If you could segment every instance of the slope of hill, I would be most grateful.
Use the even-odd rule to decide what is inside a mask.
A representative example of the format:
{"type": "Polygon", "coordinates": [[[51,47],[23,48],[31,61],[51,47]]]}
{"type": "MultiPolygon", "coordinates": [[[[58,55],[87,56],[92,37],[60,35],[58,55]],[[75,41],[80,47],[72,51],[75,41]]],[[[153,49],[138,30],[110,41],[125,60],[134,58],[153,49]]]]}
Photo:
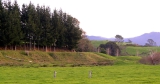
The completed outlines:
{"type": "Polygon", "coordinates": [[[109,41],[107,40],[91,40],[92,45],[96,48],[101,44],[105,44],[109,41]]]}
{"type": "MultiPolygon", "coordinates": [[[[128,40],[129,39],[134,43],[137,44],[141,45],[145,45],[145,42],[146,44],[148,39],[152,39],[156,42],[159,47],[160,43],[160,32],[149,32],[151,33],[146,33],[136,37],[131,38],[124,38],[124,41],[127,42],[128,40]]],[[[87,36],[89,40],[107,40],[114,41],[115,38],[108,38],[97,36],[87,36]]]]}
{"type": "Polygon", "coordinates": [[[92,65],[97,64],[102,65],[100,64],[104,65],[108,65],[112,64],[111,60],[105,57],[98,55],[97,54],[88,52],[89,53],[79,52],[50,52],[34,51],[27,52],[23,51],[16,51],[9,50],[5,51],[1,51],[0,54],[0,66],[6,65],[10,66],[14,65],[13,66],[17,65],[18,66],[27,66],[25,65],[32,66],[30,65],[39,66],[71,66],[88,65],[92,65]]]}
{"type": "Polygon", "coordinates": [[[1,51],[0,54],[0,66],[15,66],[32,67],[44,67],[51,66],[49,67],[58,66],[92,66],[102,65],[125,64],[134,64],[139,62],[140,57],[136,56],[124,56],[116,57],[110,56],[106,54],[93,52],[51,52],[33,51],[28,52],[22,51],[16,51],[8,50],[6,51],[1,51]]]}

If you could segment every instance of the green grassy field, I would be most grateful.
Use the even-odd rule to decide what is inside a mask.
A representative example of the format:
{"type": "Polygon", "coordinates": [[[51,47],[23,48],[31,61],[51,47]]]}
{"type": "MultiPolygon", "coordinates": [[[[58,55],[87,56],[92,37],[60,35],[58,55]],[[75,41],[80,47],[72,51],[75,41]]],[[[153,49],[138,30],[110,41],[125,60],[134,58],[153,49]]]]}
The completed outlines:
{"type": "Polygon", "coordinates": [[[160,75],[159,76],[160,71],[160,67],[159,66],[141,65],[116,65],[112,66],[104,66],[86,67],[46,67],[32,68],[12,67],[0,67],[1,74],[0,76],[0,80],[1,78],[0,84],[65,84],[63,83],[68,84],[159,84],[160,80],[159,81],[160,75]],[[53,76],[53,72],[55,71],[57,72],[56,77],[55,79],[53,76]],[[92,76],[90,79],[89,76],[89,71],[92,71],[92,76]]]}
{"type": "MultiPolygon", "coordinates": [[[[143,56],[144,54],[144,56],[150,53],[149,52],[150,50],[159,51],[160,51],[160,47],[126,47],[126,49],[125,49],[127,53],[129,53],[131,55],[136,55],[138,51],[138,54],[143,56]]],[[[122,52],[123,52],[123,51],[122,50],[122,52]]]]}
{"type": "Polygon", "coordinates": [[[101,41],[97,40],[91,40],[91,44],[95,47],[97,47],[101,44],[105,44],[109,41],[105,40],[99,40],[101,41]]]}
{"type": "MultiPolygon", "coordinates": [[[[91,44],[96,48],[97,47],[101,44],[105,44],[109,41],[107,40],[91,40],[91,44]]],[[[126,42],[122,43],[122,45],[130,44],[132,43],[124,43],[126,42]]]]}
{"type": "Polygon", "coordinates": [[[1,51],[0,56],[0,64],[3,64],[0,68],[0,84],[65,84],[63,83],[70,84],[122,84],[159,84],[160,80],[159,79],[160,77],[159,72],[160,74],[160,69],[159,65],[143,65],[138,62],[142,58],[139,56],[123,56],[115,57],[100,53],[92,52],[84,52],[80,53],[70,52],[47,52],[33,51],[28,54],[30,55],[28,55],[23,51],[1,51]],[[114,64],[104,65],[91,65],[90,67],[90,63],[108,62],[109,59],[114,64]],[[79,66],[70,66],[77,64],[85,64],[84,65],[77,67],[79,66]],[[92,71],[92,76],[90,79],[89,76],[89,71],[92,71]],[[56,78],[53,77],[54,73],[55,70],[57,72],[56,77],[56,78]],[[5,66],[5,63],[9,64],[11,64],[9,66],[5,66]],[[32,60],[32,63],[29,63],[30,60],[32,60]],[[59,66],[52,66],[55,64],[59,66]],[[65,66],[61,66],[62,63],[65,66]],[[8,56],[10,57],[5,57],[8,56]]]}

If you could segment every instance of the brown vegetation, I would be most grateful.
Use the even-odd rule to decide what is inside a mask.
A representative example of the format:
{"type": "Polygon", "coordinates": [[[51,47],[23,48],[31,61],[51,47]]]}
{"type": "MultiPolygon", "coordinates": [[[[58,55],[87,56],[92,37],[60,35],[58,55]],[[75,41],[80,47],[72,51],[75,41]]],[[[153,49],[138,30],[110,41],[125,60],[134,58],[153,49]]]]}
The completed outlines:
{"type": "Polygon", "coordinates": [[[151,52],[149,56],[143,57],[141,57],[143,58],[139,61],[144,64],[148,64],[155,65],[160,64],[160,52],[151,52]]]}

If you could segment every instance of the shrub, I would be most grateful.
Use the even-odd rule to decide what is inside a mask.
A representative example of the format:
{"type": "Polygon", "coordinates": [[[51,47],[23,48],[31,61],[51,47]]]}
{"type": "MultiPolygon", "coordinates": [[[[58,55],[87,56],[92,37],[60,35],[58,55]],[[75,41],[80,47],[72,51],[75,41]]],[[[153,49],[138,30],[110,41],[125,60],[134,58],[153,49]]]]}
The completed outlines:
{"type": "Polygon", "coordinates": [[[149,56],[143,57],[142,58],[140,61],[140,63],[147,64],[155,65],[160,64],[160,52],[158,52],[156,53],[150,54],[149,56]]]}

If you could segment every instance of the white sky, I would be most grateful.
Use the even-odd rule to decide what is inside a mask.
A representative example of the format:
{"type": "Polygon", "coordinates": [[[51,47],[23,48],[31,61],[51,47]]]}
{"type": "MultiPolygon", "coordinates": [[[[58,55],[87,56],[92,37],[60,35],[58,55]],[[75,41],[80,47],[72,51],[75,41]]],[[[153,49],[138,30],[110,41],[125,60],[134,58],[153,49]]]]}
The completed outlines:
{"type": "MultiPolygon", "coordinates": [[[[38,4],[42,6],[42,5],[49,6],[52,10],[61,8],[63,11],[71,15],[76,18],[80,21],[80,26],[86,33],[88,35],[100,36],[109,38],[114,37],[115,37],[116,33],[121,35],[125,38],[138,36],[144,33],[155,32],[160,32],[160,0],[16,0],[21,7],[22,3],[29,4],[30,1],[36,6],[38,4]]],[[[12,2],[15,0],[11,0],[12,2]]]]}

